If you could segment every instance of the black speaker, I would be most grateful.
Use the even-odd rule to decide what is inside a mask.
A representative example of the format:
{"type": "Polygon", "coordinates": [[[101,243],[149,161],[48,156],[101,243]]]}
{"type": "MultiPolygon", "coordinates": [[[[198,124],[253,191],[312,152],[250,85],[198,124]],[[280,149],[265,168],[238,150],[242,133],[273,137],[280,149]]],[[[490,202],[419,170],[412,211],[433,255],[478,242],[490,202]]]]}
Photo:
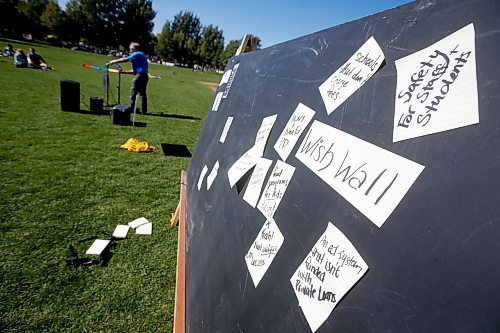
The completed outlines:
{"type": "Polygon", "coordinates": [[[96,113],[103,113],[103,99],[98,97],[91,97],[90,100],[90,111],[96,113]]]}
{"type": "Polygon", "coordinates": [[[79,82],[68,80],[61,80],[60,83],[60,93],[61,111],[80,111],[80,86],[79,82]]]}
{"type": "Polygon", "coordinates": [[[130,123],[130,118],[131,110],[130,106],[124,105],[117,105],[112,108],[111,115],[113,124],[118,125],[129,125],[130,123]]]}

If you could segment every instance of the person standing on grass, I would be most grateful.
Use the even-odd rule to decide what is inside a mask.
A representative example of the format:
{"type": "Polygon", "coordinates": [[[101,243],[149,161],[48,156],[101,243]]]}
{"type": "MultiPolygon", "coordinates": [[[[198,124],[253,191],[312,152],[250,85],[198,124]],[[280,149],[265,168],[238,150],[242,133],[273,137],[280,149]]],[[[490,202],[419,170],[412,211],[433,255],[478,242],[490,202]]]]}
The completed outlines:
{"type": "Polygon", "coordinates": [[[130,61],[132,64],[133,70],[123,71],[122,72],[136,75],[135,76],[131,84],[130,97],[130,103],[132,110],[135,108],[135,100],[138,93],[140,95],[141,99],[142,112],[138,111],[143,114],[147,114],[147,93],[146,89],[149,78],[148,73],[148,64],[147,59],[144,53],[140,51],[140,46],[137,42],[132,42],[129,47],[130,54],[121,58],[113,60],[107,63],[108,66],[115,63],[130,61]]]}

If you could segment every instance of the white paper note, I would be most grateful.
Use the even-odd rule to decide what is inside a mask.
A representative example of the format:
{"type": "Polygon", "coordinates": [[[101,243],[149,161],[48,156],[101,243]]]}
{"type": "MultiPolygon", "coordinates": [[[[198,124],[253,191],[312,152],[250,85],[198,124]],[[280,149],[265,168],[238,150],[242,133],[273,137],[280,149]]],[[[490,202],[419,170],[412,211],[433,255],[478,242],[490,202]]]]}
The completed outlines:
{"type": "Polygon", "coordinates": [[[200,190],[205,176],[208,171],[208,168],[205,164],[201,172],[198,180],[197,185],[198,190],[200,190]]]}
{"type": "Polygon", "coordinates": [[[379,69],[385,58],[381,49],[374,37],[370,37],[356,52],[319,87],[320,92],[328,114],[330,114],[350,96],[364,84],[379,69]]]}
{"type": "Polygon", "coordinates": [[[96,239],[91,246],[86,252],[87,255],[101,255],[101,254],[106,248],[110,242],[111,241],[107,240],[96,239]]]}
{"type": "Polygon", "coordinates": [[[222,98],[226,99],[228,95],[231,87],[232,85],[238,69],[239,67],[239,63],[234,66],[228,79],[228,81],[222,97],[222,98]]]}
{"type": "Polygon", "coordinates": [[[254,146],[256,150],[256,154],[259,156],[263,156],[264,152],[270,133],[277,118],[277,114],[274,115],[266,117],[262,120],[261,125],[257,133],[254,146]]]}
{"type": "Polygon", "coordinates": [[[325,321],[342,298],[367,271],[368,267],[356,249],[340,230],[332,224],[328,223],[327,229],[317,242],[293,275],[290,280],[300,306],[312,331],[315,332],[325,321]]]}
{"type": "Polygon", "coordinates": [[[255,287],[257,287],[259,283],[271,264],[283,243],[284,238],[274,220],[271,219],[266,221],[252,244],[245,257],[246,264],[255,287]]]}
{"type": "Polygon", "coordinates": [[[228,171],[228,177],[231,189],[252,167],[254,167],[260,157],[256,155],[254,146],[252,147],[233,164],[228,171]]]}
{"type": "Polygon", "coordinates": [[[143,235],[151,235],[152,233],[152,223],[147,223],[142,225],[136,228],[136,234],[143,235]]]}
{"type": "Polygon", "coordinates": [[[472,23],[430,46],[420,51],[403,58],[396,60],[397,78],[393,140],[395,142],[479,123],[478,97],[476,71],[474,26],[472,23]]]}
{"type": "Polygon", "coordinates": [[[311,120],[315,114],[315,111],[301,103],[299,103],[289,120],[280,136],[276,142],[274,148],[283,161],[286,161],[290,153],[298,140],[300,136],[311,120]]]}
{"type": "Polygon", "coordinates": [[[118,238],[126,238],[127,236],[128,231],[130,227],[129,225],[117,225],[112,235],[113,237],[118,238]]]}
{"type": "Polygon", "coordinates": [[[219,86],[220,86],[228,82],[229,78],[231,74],[232,70],[227,70],[223,75],[219,84],[219,86]]]}
{"type": "Polygon", "coordinates": [[[219,140],[222,143],[224,143],[230,128],[233,120],[233,117],[228,117],[226,121],[225,125],[219,140]]]}
{"type": "Polygon", "coordinates": [[[219,161],[217,160],[214,165],[211,172],[210,173],[207,177],[207,190],[211,190],[210,189],[218,173],[219,165],[219,161]]]}
{"type": "Polygon", "coordinates": [[[255,208],[259,198],[265,178],[270,167],[273,161],[268,159],[263,158],[259,158],[254,170],[251,176],[243,197],[243,199],[247,202],[253,207],[255,208]]]}
{"type": "Polygon", "coordinates": [[[272,218],[280,203],[296,168],[284,162],[277,160],[276,164],[270,176],[259,201],[257,207],[264,215],[268,219],[272,218]]]}
{"type": "Polygon", "coordinates": [[[145,218],[144,217],[140,217],[128,223],[129,226],[134,229],[141,225],[148,223],[150,222],[145,218]]]}
{"type": "Polygon", "coordinates": [[[216,96],[213,103],[212,108],[211,110],[215,112],[218,111],[219,106],[222,98],[223,92],[218,92],[216,96]]]}
{"type": "Polygon", "coordinates": [[[318,121],[314,121],[304,139],[296,154],[297,158],[376,225],[380,228],[402,199],[424,168],[424,166],[376,146],[318,121]]]}

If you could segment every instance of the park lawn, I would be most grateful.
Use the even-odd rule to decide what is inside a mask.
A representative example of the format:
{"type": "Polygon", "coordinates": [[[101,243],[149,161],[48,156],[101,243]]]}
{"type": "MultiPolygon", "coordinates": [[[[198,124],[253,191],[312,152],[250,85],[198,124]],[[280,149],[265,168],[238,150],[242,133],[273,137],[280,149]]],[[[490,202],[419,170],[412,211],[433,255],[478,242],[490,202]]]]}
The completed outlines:
{"type": "MultiPolygon", "coordinates": [[[[206,82],[218,83],[221,77],[218,73],[194,72],[188,69],[150,65],[150,72],[163,80],[150,80],[148,85],[149,115],[137,115],[136,122],[145,123],[145,127],[115,126],[108,115],[96,115],[85,112],[61,112],[60,107],[60,81],[69,79],[80,82],[82,98],[81,109],[88,110],[89,96],[105,97],[102,87],[102,72],[80,67],[82,63],[103,66],[109,57],[36,44],[36,49],[55,70],[47,71],[14,68],[12,58],[0,58],[0,129],[1,133],[0,168],[2,183],[0,187],[0,332],[163,332],[172,330],[176,263],[177,229],[170,227],[169,220],[178,203],[180,171],[188,168],[189,158],[164,156],[160,143],[185,144],[193,153],[197,138],[214,94],[206,82]],[[112,251],[113,255],[106,266],[74,267],[66,265],[65,260],[70,257],[69,245],[73,245],[82,257],[94,237],[109,238],[103,233],[112,233],[117,224],[125,224],[143,215],[153,223],[153,236],[140,236],[130,229],[127,239],[118,241],[112,251]],[[137,154],[118,148],[130,137],[147,141],[157,148],[152,154],[137,154]]],[[[121,103],[127,104],[131,76],[122,76],[121,103]]],[[[117,98],[117,76],[112,74],[112,103],[117,98]]],[[[32,44],[12,43],[15,48],[23,48],[25,53],[32,44]]],[[[0,46],[4,47],[7,41],[0,39],[0,46]]]]}

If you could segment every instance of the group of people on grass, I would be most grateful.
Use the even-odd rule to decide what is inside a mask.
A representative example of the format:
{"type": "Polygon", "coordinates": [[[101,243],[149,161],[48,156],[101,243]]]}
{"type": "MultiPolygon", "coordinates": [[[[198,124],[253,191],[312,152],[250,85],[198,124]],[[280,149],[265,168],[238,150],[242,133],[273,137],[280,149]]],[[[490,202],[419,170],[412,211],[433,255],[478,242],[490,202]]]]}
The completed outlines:
{"type": "Polygon", "coordinates": [[[11,44],[7,44],[7,45],[2,53],[3,57],[8,57],[13,56],[14,60],[14,65],[18,68],[30,68],[46,70],[52,70],[53,68],[48,66],[47,62],[43,58],[41,55],[36,52],[35,48],[30,48],[27,56],[22,49],[18,48],[15,52],[11,44]]]}

